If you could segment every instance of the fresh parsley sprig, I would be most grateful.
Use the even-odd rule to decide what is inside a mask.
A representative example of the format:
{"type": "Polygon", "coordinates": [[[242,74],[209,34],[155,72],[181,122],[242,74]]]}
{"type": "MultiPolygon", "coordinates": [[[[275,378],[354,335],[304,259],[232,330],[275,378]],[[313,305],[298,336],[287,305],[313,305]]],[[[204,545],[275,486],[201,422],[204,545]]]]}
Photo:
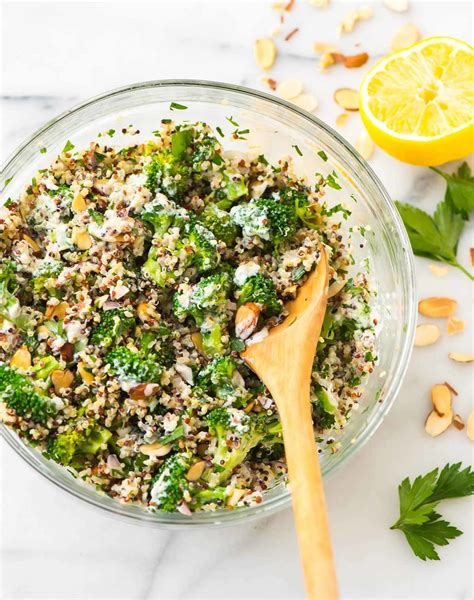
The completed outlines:
{"type": "Polygon", "coordinates": [[[404,479],[399,487],[400,511],[400,519],[390,528],[401,530],[404,534],[415,555],[422,560],[440,560],[434,545],[442,546],[447,545],[450,540],[462,535],[462,532],[442,519],[441,515],[434,510],[440,501],[451,498],[458,498],[474,494],[474,472],[468,467],[461,471],[461,462],[452,465],[448,463],[441,471],[437,468],[423,476],[419,476],[411,483],[409,478],[404,479]]]}
{"type": "Polygon", "coordinates": [[[432,259],[449,264],[459,269],[473,281],[474,277],[457,260],[457,248],[459,240],[470,211],[474,210],[474,178],[467,163],[463,163],[455,174],[450,175],[432,167],[432,169],[443,177],[447,182],[447,187],[443,201],[439,202],[433,216],[414,206],[406,203],[396,202],[397,207],[404,223],[415,255],[432,259]]]}

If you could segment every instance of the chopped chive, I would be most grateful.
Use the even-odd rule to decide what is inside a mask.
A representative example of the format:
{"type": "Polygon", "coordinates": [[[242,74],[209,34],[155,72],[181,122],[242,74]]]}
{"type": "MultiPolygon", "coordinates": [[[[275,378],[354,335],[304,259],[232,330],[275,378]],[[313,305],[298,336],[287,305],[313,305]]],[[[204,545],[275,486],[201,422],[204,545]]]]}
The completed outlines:
{"type": "Polygon", "coordinates": [[[40,153],[42,154],[45,154],[47,151],[47,149],[48,148],[44,147],[40,149],[40,153]]]}
{"type": "Polygon", "coordinates": [[[9,177],[11,178],[6,179],[4,186],[5,188],[10,184],[13,179],[13,177],[9,177]]]}
{"type": "Polygon", "coordinates": [[[8,208],[13,204],[13,200],[10,198],[8,198],[4,204],[5,207],[8,208]]]}
{"type": "Polygon", "coordinates": [[[299,266],[292,270],[292,280],[295,282],[299,281],[304,275],[305,275],[306,271],[305,267],[303,265],[299,265],[299,266]]]}
{"type": "Polygon", "coordinates": [[[322,150],[317,153],[321,158],[323,161],[327,162],[328,158],[326,154],[323,150],[322,150]]]}
{"type": "Polygon", "coordinates": [[[239,135],[245,135],[251,132],[250,131],[249,129],[244,129],[246,130],[241,130],[236,133],[239,135]]]}
{"type": "Polygon", "coordinates": [[[221,137],[224,137],[224,133],[223,133],[221,128],[220,127],[216,127],[216,130],[221,137]]]}
{"type": "Polygon", "coordinates": [[[212,159],[212,162],[217,165],[221,165],[224,162],[222,157],[219,154],[215,153],[212,159]]]}
{"type": "Polygon", "coordinates": [[[229,123],[235,127],[239,128],[239,124],[235,121],[234,121],[232,116],[230,117],[226,117],[226,119],[229,123]]]}
{"type": "MultiPolygon", "coordinates": [[[[166,118],[165,118],[161,120],[161,123],[164,124],[168,124],[172,122],[172,119],[166,118]]],[[[153,132],[155,135],[160,132],[153,132]]]]}
{"type": "Polygon", "coordinates": [[[175,102],[171,102],[169,109],[172,110],[186,110],[188,107],[184,105],[175,102]]]}
{"type": "Polygon", "coordinates": [[[68,152],[73,149],[74,149],[75,146],[74,145],[70,140],[68,140],[65,145],[62,151],[62,153],[64,153],[68,152]]]}
{"type": "Polygon", "coordinates": [[[333,173],[329,174],[326,178],[326,182],[328,186],[332,188],[337,190],[341,190],[342,188],[336,180],[337,176],[337,175],[334,170],[333,173]]]}
{"type": "Polygon", "coordinates": [[[106,133],[109,137],[113,137],[114,136],[116,131],[113,129],[108,129],[106,133]]]}
{"type": "Polygon", "coordinates": [[[303,154],[298,146],[298,145],[295,144],[291,146],[295,149],[295,151],[301,156],[303,156],[303,154]]]}
{"type": "Polygon", "coordinates": [[[94,155],[96,159],[98,162],[102,162],[106,157],[106,155],[98,152],[94,152],[94,155]]]}
{"type": "Polygon", "coordinates": [[[269,164],[267,160],[263,154],[262,154],[257,157],[257,161],[262,164],[266,166],[269,164]]]}

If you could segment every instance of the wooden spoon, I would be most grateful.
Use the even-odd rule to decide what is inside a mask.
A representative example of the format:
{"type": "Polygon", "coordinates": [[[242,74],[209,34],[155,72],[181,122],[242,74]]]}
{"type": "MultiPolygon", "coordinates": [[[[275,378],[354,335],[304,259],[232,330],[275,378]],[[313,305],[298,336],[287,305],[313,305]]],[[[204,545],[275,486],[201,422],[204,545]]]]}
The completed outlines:
{"type": "Polygon", "coordinates": [[[330,600],[338,598],[337,583],[324,496],[323,486],[316,445],[310,406],[310,384],[313,361],[326,309],[328,289],[328,266],[325,251],[320,246],[320,259],[316,268],[299,291],[297,298],[286,305],[289,314],[283,322],[270,330],[269,335],[261,341],[248,346],[241,356],[267,387],[276,403],[282,425],[287,465],[292,497],[294,514],[304,572],[307,595],[310,600],[330,600]]]}

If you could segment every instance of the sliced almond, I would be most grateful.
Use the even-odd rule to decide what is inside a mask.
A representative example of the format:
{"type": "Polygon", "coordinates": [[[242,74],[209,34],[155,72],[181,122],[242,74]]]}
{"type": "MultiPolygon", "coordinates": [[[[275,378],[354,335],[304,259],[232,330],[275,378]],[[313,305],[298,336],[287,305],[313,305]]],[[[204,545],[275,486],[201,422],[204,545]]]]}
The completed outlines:
{"type": "Polygon", "coordinates": [[[474,360],[474,355],[472,354],[465,354],[454,352],[450,352],[448,355],[449,358],[454,361],[464,363],[473,362],[474,360]]]}
{"type": "Polygon", "coordinates": [[[456,312],[458,304],[455,300],[445,297],[432,297],[419,301],[418,308],[419,313],[428,317],[435,318],[450,317],[456,312]]]}
{"type": "Polygon", "coordinates": [[[460,416],[461,415],[455,414],[453,418],[453,424],[458,430],[462,430],[465,426],[464,422],[460,416]]]}
{"type": "Polygon", "coordinates": [[[298,96],[291,101],[301,108],[309,112],[313,112],[318,106],[318,101],[313,95],[304,93],[298,96]]]}
{"type": "Polygon", "coordinates": [[[368,61],[369,55],[364,52],[357,54],[348,56],[343,54],[343,61],[346,68],[358,68],[364,65],[368,61]]]}
{"type": "Polygon", "coordinates": [[[76,213],[84,212],[87,208],[87,205],[83,196],[79,193],[74,196],[74,197],[71,204],[71,210],[76,213]]]}
{"type": "Polygon", "coordinates": [[[426,433],[432,437],[436,437],[438,436],[448,429],[452,422],[453,418],[452,412],[441,417],[434,409],[429,415],[425,423],[425,429],[426,433]]]}
{"type": "Polygon", "coordinates": [[[322,72],[326,71],[331,65],[335,64],[334,53],[330,52],[326,52],[321,55],[321,57],[319,63],[319,67],[322,72]]]}
{"type": "Polygon", "coordinates": [[[162,444],[158,442],[152,444],[146,444],[139,447],[140,452],[148,456],[153,457],[162,457],[167,455],[172,449],[172,445],[168,444],[162,444]]]}
{"type": "Polygon", "coordinates": [[[394,11],[399,12],[403,12],[407,10],[408,8],[408,0],[382,0],[383,4],[388,8],[394,11]]]}
{"type": "Polygon", "coordinates": [[[202,334],[199,332],[193,332],[190,336],[193,343],[198,352],[202,354],[204,352],[202,334]]]}
{"type": "Polygon", "coordinates": [[[186,479],[189,481],[198,481],[201,477],[207,465],[206,461],[202,460],[195,463],[191,466],[186,475],[186,479]]]}
{"type": "Polygon", "coordinates": [[[56,318],[60,320],[64,319],[69,308],[69,304],[66,302],[60,302],[57,304],[51,304],[47,306],[45,313],[45,317],[48,319],[56,318]]]}
{"type": "Polygon", "coordinates": [[[148,399],[155,395],[159,391],[160,387],[158,384],[152,383],[142,383],[132,387],[129,391],[129,395],[131,399],[136,400],[141,400],[148,399]]]}
{"type": "Polygon", "coordinates": [[[430,264],[429,267],[430,270],[435,276],[440,277],[444,277],[448,274],[449,270],[448,266],[443,266],[435,264],[430,264]]]}
{"type": "Polygon", "coordinates": [[[256,40],[254,49],[256,61],[258,66],[263,70],[269,70],[273,65],[275,61],[277,52],[275,43],[272,39],[268,38],[260,38],[256,40]]]}
{"type": "Polygon", "coordinates": [[[474,411],[472,411],[468,417],[467,428],[466,432],[468,437],[471,441],[474,441],[474,411]]]}
{"type": "Polygon", "coordinates": [[[25,370],[30,369],[32,362],[31,358],[31,354],[26,346],[23,346],[17,350],[12,357],[10,361],[10,366],[25,370]]]}
{"type": "Polygon", "coordinates": [[[333,97],[335,101],[339,106],[348,111],[359,111],[359,94],[357,90],[350,88],[338,88],[335,92],[333,97]]]}
{"type": "Polygon", "coordinates": [[[92,240],[88,232],[81,228],[77,227],[73,227],[71,238],[72,241],[79,249],[84,250],[90,249],[92,245],[92,240]]]}
{"type": "Polygon", "coordinates": [[[372,156],[375,150],[375,145],[368,133],[368,132],[364,130],[359,135],[355,143],[355,147],[357,150],[365,160],[369,160],[372,156]]]}
{"type": "Polygon", "coordinates": [[[260,313],[260,309],[258,305],[252,302],[241,305],[237,311],[235,319],[235,332],[237,337],[243,340],[247,339],[256,329],[260,313]]]}
{"type": "Polygon", "coordinates": [[[277,86],[276,91],[278,95],[287,100],[290,100],[302,94],[303,90],[303,85],[301,81],[295,79],[291,79],[283,82],[277,86]]]}
{"type": "Polygon", "coordinates": [[[416,326],[414,345],[418,347],[428,346],[434,343],[439,339],[440,335],[440,331],[437,325],[427,323],[416,326]]]}
{"type": "Polygon", "coordinates": [[[464,331],[465,325],[464,321],[455,317],[452,316],[448,318],[447,323],[447,331],[449,335],[452,335],[464,331]]]}
{"type": "Polygon", "coordinates": [[[458,396],[458,392],[446,381],[444,383],[448,388],[454,396],[458,396]]]}
{"type": "Polygon", "coordinates": [[[37,242],[28,235],[27,234],[23,234],[23,238],[26,243],[31,247],[34,252],[40,252],[40,247],[37,242]]]}
{"type": "Polygon", "coordinates": [[[313,50],[316,54],[333,53],[337,52],[339,50],[334,45],[323,42],[315,42],[313,45],[313,50]]]}
{"type": "Polygon", "coordinates": [[[58,394],[64,389],[69,389],[74,381],[74,376],[72,372],[68,370],[61,370],[57,369],[59,370],[54,370],[51,374],[51,381],[55,389],[58,394]]]}
{"type": "Polygon", "coordinates": [[[94,383],[94,376],[91,372],[87,370],[85,363],[81,362],[79,362],[77,368],[78,371],[84,383],[88,385],[90,385],[94,383]]]}
{"type": "Polygon", "coordinates": [[[431,394],[432,403],[435,410],[439,416],[444,416],[452,413],[452,398],[451,393],[448,387],[444,384],[437,384],[432,387],[431,394]]]}
{"type": "Polygon", "coordinates": [[[335,122],[336,126],[341,127],[343,127],[346,123],[349,117],[349,114],[347,113],[340,113],[336,118],[335,122]]]}
{"type": "Polygon", "coordinates": [[[348,33],[353,31],[357,23],[362,20],[367,20],[373,16],[373,10],[369,6],[365,6],[358,9],[354,9],[349,11],[345,16],[343,20],[339,25],[337,31],[339,36],[343,33],[348,33]]]}
{"type": "Polygon", "coordinates": [[[390,51],[393,52],[406,48],[412,45],[417,42],[420,38],[420,33],[416,26],[412,24],[408,23],[400,27],[396,32],[390,43],[390,51]]]}

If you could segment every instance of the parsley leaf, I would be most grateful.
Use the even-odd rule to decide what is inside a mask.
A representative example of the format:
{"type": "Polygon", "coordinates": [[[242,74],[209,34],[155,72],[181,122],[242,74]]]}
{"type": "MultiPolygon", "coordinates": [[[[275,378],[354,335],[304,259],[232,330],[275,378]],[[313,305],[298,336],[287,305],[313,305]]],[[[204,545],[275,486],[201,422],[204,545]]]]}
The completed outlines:
{"type": "Polygon", "coordinates": [[[434,545],[443,546],[448,544],[450,540],[459,536],[463,533],[443,519],[434,509],[440,501],[449,498],[461,497],[474,494],[474,472],[468,467],[461,471],[461,462],[452,465],[448,464],[441,471],[437,468],[423,476],[419,476],[411,483],[409,478],[404,479],[399,487],[400,511],[400,518],[390,529],[400,529],[404,534],[415,555],[422,560],[440,560],[434,545]]]}
{"type": "Polygon", "coordinates": [[[452,203],[456,210],[461,213],[464,219],[467,220],[469,212],[474,210],[474,177],[472,176],[471,169],[465,161],[458,169],[456,173],[450,175],[434,167],[429,167],[434,171],[440,175],[446,180],[447,184],[446,194],[445,198],[452,203]]]}

